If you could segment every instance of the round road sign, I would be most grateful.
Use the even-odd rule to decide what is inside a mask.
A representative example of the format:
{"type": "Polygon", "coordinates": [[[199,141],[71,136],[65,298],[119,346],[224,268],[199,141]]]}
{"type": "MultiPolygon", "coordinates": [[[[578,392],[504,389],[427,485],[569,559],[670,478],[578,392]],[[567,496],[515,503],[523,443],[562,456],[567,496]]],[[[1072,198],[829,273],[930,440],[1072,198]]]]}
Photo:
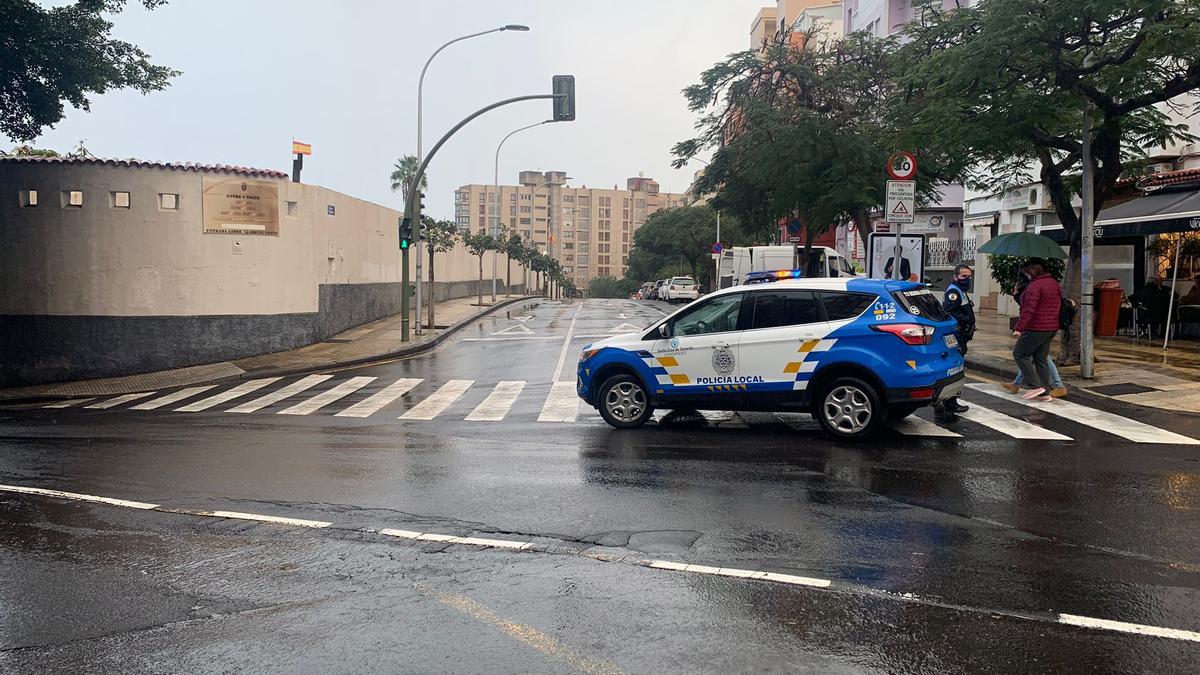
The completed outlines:
{"type": "Polygon", "coordinates": [[[895,180],[913,180],[917,174],[917,161],[914,154],[906,151],[901,151],[893,154],[888,160],[887,167],[887,171],[890,177],[895,180]]]}
{"type": "Polygon", "coordinates": [[[724,247],[721,242],[715,242],[712,246],[712,252],[715,254],[719,254],[723,252],[724,247]]]}

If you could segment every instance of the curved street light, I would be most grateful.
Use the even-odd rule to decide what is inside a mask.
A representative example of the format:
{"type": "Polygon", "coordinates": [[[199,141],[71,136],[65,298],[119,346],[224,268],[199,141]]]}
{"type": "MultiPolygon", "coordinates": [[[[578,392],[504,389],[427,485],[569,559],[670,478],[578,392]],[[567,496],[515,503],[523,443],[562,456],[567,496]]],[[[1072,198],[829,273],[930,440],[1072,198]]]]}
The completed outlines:
{"type": "MultiPolygon", "coordinates": [[[[549,123],[554,123],[554,119],[548,119],[540,122],[521,127],[507,134],[498,145],[495,153],[494,174],[494,185],[497,198],[495,220],[489,227],[489,233],[493,238],[497,237],[500,231],[502,200],[502,193],[500,187],[498,172],[498,167],[500,152],[503,146],[508,139],[517,133],[549,123]]],[[[498,253],[493,250],[492,263],[492,302],[496,303],[496,266],[498,253]]],[[[485,201],[490,211],[490,201],[486,199],[487,195],[485,190],[485,201]]],[[[506,289],[506,297],[508,293],[506,289]]]]}
{"type": "MultiPolygon", "coordinates": [[[[417,162],[419,166],[423,159],[422,129],[423,115],[423,85],[426,73],[430,65],[436,56],[447,47],[457,42],[493,33],[506,31],[525,32],[530,30],[529,26],[518,24],[507,24],[503,26],[458,37],[447,42],[434,51],[424,64],[418,81],[417,112],[417,162]]],[[[422,294],[421,257],[418,253],[416,261],[416,334],[420,334],[422,325],[421,316],[422,294]]],[[[419,223],[414,229],[415,234],[414,243],[420,245],[420,228],[419,223]]]]}

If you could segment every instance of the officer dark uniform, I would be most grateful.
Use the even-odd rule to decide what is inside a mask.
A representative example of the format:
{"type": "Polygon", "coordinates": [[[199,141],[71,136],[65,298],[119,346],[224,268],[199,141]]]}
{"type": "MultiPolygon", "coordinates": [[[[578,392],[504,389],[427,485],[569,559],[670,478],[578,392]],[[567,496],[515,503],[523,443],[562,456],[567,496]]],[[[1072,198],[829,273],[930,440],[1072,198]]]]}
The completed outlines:
{"type": "MultiPolygon", "coordinates": [[[[960,352],[965,356],[968,350],[968,344],[973,337],[976,326],[974,304],[969,294],[973,279],[973,270],[969,266],[961,265],[955,268],[955,276],[945,292],[943,300],[943,309],[957,321],[956,334],[960,352]]],[[[946,400],[935,407],[935,412],[939,414],[965,412],[969,407],[960,404],[957,396],[946,400]]]]}

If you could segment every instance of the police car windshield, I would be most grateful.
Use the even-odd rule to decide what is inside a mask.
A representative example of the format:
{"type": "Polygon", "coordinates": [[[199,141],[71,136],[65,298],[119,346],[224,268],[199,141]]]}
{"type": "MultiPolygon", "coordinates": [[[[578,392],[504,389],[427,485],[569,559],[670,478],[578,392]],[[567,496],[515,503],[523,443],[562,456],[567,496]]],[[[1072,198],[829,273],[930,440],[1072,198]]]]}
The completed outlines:
{"type": "Polygon", "coordinates": [[[949,318],[936,295],[926,288],[920,288],[907,291],[899,291],[892,294],[898,301],[910,314],[924,317],[934,321],[943,321],[949,318]]]}

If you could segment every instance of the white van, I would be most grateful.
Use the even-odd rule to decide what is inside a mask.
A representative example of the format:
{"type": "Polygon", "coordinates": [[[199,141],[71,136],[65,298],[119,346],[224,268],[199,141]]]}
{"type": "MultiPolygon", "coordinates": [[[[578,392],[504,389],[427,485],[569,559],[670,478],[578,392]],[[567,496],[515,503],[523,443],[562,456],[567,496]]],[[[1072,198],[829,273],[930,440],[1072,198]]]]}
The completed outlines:
{"type": "MultiPolygon", "coordinates": [[[[748,273],[787,269],[806,269],[799,259],[803,254],[803,247],[789,246],[731,247],[723,250],[719,263],[719,288],[726,288],[744,283],[748,273]]],[[[827,247],[813,247],[810,253],[815,271],[811,278],[852,278],[865,276],[856,271],[851,262],[834,249],[827,247]]]]}

